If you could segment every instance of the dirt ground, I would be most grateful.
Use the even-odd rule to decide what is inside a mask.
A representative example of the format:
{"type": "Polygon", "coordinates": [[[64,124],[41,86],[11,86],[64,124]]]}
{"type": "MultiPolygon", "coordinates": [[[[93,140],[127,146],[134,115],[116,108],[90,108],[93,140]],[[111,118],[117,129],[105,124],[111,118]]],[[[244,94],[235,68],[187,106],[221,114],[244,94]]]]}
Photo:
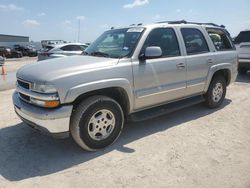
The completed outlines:
{"type": "Polygon", "coordinates": [[[125,129],[117,142],[106,150],[92,153],[82,151],[71,139],[57,140],[39,134],[21,122],[14,113],[11,98],[12,90],[0,92],[0,184],[0,188],[19,187],[47,187],[61,187],[99,187],[168,187],[173,188],[177,187],[200,188],[250,188],[250,79],[250,74],[238,78],[237,82],[229,87],[225,102],[220,109],[212,110],[208,109],[201,104],[181,110],[171,114],[144,122],[126,124],[125,129]]]}
{"type": "Polygon", "coordinates": [[[7,59],[5,63],[5,68],[7,73],[10,72],[15,72],[21,67],[24,65],[36,62],[37,61],[37,57],[22,57],[24,58],[19,58],[7,59]]]}
{"type": "Polygon", "coordinates": [[[16,71],[21,67],[27,64],[36,63],[37,59],[37,57],[24,57],[22,58],[15,58],[7,59],[4,66],[4,72],[8,74],[6,75],[2,75],[3,71],[2,67],[0,67],[0,91],[2,91],[15,88],[16,78],[16,71]]]}

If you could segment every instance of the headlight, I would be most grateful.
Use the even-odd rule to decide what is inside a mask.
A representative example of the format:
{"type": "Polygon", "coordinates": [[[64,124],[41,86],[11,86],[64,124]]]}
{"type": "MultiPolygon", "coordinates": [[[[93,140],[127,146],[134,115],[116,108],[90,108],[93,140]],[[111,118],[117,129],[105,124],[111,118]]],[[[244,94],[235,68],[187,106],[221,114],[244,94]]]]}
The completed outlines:
{"type": "Polygon", "coordinates": [[[57,92],[56,88],[52,85],[44,85],[33,83],[31,86],[31,90],[36,92],[43,93],[55,93],[57,92]]]}

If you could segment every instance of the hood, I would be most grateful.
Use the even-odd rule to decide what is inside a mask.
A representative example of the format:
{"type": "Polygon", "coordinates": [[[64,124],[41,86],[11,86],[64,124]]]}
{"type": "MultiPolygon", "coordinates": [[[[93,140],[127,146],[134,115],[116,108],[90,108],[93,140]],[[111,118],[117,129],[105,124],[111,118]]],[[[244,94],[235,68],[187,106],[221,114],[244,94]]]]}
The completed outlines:
{"type": "Polygon", "coordinates": [[[24,66],[17,71],[17,77],[24,80],[31,82],[34,82],[43,84],[48,82],[52,82],[54,80],[71,75],[79,74],[85,72],[89,70],[97,69],[105,67],[111,66],[118,63],[118,59],[114,59],[101,57],[85,56],[68,56],[70,57],[65,57],[46,60],[27,65],[24,66]]]}

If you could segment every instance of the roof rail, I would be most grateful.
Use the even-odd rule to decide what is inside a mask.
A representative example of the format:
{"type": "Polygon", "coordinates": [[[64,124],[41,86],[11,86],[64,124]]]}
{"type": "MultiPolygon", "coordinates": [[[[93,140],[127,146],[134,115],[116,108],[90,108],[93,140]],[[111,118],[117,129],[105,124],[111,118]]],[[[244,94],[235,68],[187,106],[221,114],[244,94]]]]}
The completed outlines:
{"type": "Polygon", "coordinates": [[[166,21],[158,22],[156,23],[161,23],[176,24],[190,24],[205,25],[209,25],[219,27],[225,28],[225,26],[224,25],[220,25],[220,26],[216,24],[212,23],[207,23],[193,22],[188,22],[184,20],[180,20],[178,21],[166,21]]]}

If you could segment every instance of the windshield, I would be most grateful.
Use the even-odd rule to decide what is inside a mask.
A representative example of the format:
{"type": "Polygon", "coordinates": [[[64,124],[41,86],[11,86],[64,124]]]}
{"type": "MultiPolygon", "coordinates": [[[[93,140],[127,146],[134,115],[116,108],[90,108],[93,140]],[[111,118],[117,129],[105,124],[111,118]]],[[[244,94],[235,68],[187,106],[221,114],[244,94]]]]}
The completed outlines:
{"type": "Polygon", "coordinates": [[[235,39],[235,43],[238,44],[244,42],[250,42],[250,31],[242,31],[244,32],[240,32],[240,33],[235,39]]]}
{"type": "Polygon", "coordinates": [[[133,52],[144,30],[144,28],[137,27],[135,28],[130,28],[122,29],[110,30],[105,32],[94,42],[87,48],[83,54],[88,55],[99,56],[103,57],[118,58],[126,57],[130,56],[133,52]]]}

